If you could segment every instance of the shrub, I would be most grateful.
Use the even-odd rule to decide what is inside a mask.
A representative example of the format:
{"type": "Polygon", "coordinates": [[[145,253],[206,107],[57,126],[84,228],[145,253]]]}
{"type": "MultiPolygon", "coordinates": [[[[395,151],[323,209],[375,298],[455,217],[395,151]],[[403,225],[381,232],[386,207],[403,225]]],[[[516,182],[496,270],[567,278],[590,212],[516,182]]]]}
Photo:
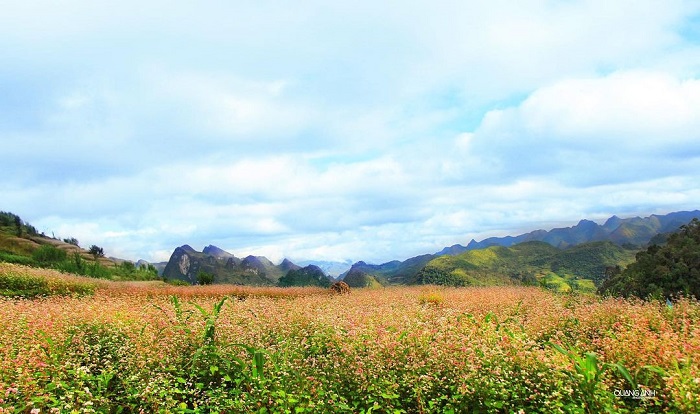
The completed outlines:
{"type": "Polygon", "coordinates": [[[434,291],[428,291],[420,294],[419,299],[419,303],[422,305],[432,305],[437,306],[441,305],[444,301],[444,296],[440,292],[434,291]]]}
{"type": "Polygon", "coordinates": [[[349,294],[350,292],[350,288],[346,283],[342,281],[339,281],[332,284],[329,289],[331,293],[338,294],[349,294]]]}
{"type": "Polygon", "coordinates": [[[42,245],[32,253],[32,257],[35,261],[41,265],[46,265],[55,264],[67,260],[67,253],[63,250],[51,245],[42,245]]]}
{"type": "Polygon", "coordinates": [[[197,280],[198,284],[203,285],[211,285],[214,281],[214,275],[210,273],[203,271],[199,271],[197,274],[197,280]]]}

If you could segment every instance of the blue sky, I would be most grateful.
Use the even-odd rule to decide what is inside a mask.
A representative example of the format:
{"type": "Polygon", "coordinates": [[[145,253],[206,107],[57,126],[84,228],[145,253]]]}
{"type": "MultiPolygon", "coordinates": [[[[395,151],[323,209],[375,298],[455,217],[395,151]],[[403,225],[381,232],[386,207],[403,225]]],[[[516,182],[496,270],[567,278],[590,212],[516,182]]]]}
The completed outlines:
{"type": "Polygon", "coordinates": [[[196,3],[124,0],[116,4],[79,0],[61,2],[29,0],[4,4],[0,19],[0,135],[3,153],[0,209],[14,212],[46,233],[103,246],[108,255],[131,259],[166,260],[174,248],[185,243],[199,249],[212,243],[239,256],[251,254],[280,258],[380,262],[434,252],[454,243],[576,223],[580,218],[597,219],[694,209],[700,206],[700,43],[697,26],[700,3],[693,1],[537,1],[337,2],[213,1],[196,3]]]}

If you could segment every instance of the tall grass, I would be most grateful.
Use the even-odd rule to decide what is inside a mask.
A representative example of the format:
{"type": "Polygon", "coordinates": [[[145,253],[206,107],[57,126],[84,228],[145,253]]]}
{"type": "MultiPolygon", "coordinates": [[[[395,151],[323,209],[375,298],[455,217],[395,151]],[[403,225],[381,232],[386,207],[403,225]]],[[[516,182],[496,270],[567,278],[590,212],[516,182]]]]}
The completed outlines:
{"type": "Polygon", "coordinates": [[[0,408],[24,413],[36,408],[44,412],[192,412],[391,413],[533,412],[572,413],[599,412],[699,412],[700,401],[700,304],[683,299],[672,307],[648,302],[555,294],[535,287],[459,288],[408,287],[377,290],[354,289],[351,295],[330,295],[321,290],[295,290],[208,286],[184,288],[140,283],[99,282],[92,297],[55,296],[32,301],[0,298],[0,408]],[[637,399],[626,397],[633,388],[654,391],[651,398],[637,399]]]}

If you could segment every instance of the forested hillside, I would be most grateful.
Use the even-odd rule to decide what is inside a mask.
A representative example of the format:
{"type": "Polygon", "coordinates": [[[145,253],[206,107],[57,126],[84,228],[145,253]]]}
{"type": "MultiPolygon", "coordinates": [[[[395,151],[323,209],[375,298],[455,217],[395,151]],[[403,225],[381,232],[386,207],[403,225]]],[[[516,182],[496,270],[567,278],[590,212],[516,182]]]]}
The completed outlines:
{"type": "Polygon", "coordinates": [[[545,242],[526,242],[509,247],[495,246],[478,250],[471,250],[455,256],[442,256],[432,260],[419,272],[414,282],[420,284],[433,284],[455,286],[479,286],[520,284],[531,285],[541,285],[561,291],[577,290],[592,291],[601,283],[605,276],[606,268],[617,266],[625,266],[634,260],[635,251],[625,249],[610,242],[587,243],[564,250],[558,249],[545,242]]]}

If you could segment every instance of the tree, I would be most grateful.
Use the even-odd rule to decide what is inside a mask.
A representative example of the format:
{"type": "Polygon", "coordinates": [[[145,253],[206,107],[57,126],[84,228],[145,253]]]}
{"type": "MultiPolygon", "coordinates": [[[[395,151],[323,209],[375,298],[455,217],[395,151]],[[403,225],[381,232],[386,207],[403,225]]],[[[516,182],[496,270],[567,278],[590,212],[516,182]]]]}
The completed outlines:
{"type": "Polygon", "coordinates": [[[156,267],[153,265],[149,263],[150,264],[141,264],[139,270],[145,273],[148,273],[153,275],[156,276],[158,275],[158,271],[156,267]]]}
{"type": "Polygon", "coordinates": [[[16,230],[16,233],[17,237],[21,237],[22,235],[22,221],[20,217],[19,216],[15,216],[14,218],[14,222],[16,230]]]}
{"type": "Polygon", "coordinates": [[[104,252],[103,248],[96,245],[92,245],[89,250],[89,252],[95,259],[96,260],[100,257],[104,257],[104,252]]]}
{"type": "Polygon", "coordinates": [[[72,237],[70,238],[64,238],[63,240],[64,242],[75,246],[79,246],[79,242],[76,238],[72,237]]]}
{"type": "Polygon", "coordinates": [[[136,267],[134,263],[130,261],[123,261],[120,265],[121,268],[124,272],[128,274],[132,274],[136,271],[136,267]]]}
{"type": "Polygon", "coordinates": [[[666,244],[662,246],[653,244],[636,255],[636,261],[620,273],[614,274],[601,285],[600,293],[627,296],[667,298],[681,294],[694,296],[700,299],[700,220],[694,218],[689,224],[682,226],[679,231],[669,236],[666,244]]]}
{"type": "Polygon", "coordinates": [[[214,279],[214,275],[210,273],[203,271],[199,271],[197,274],[197,280],[198,284],[203,285],[210,285],[213,283],[214,279]]]}

